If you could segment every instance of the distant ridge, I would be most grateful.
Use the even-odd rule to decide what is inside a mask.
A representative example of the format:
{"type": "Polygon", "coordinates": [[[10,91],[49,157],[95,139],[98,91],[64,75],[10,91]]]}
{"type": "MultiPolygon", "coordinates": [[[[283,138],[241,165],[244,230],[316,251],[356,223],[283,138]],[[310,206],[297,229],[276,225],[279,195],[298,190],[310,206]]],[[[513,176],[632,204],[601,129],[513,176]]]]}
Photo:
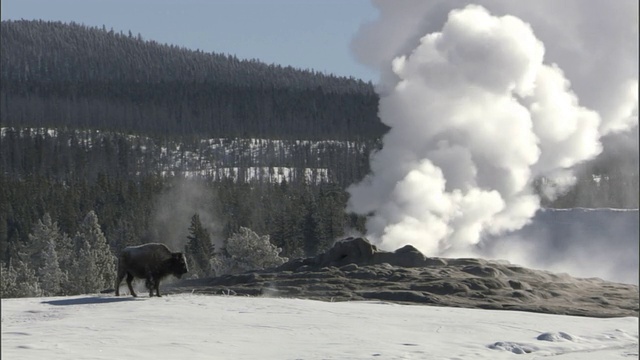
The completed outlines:
{"type": "Polygon", "coordinates": [[[256,60],[241,60],[234,56],[204,52],[160,43],[137,36],[72,23],[21,20],[1,22],[1,88],[3,100],[3,123],[14,126],[66,126],[74,128],[96,128],[164,135],[189,135],[206,133],[210,136],[226,137],[237,136],[258,136],[272,138],[320,138],[347,139],[357,137],[378,137],[386,130],[377,117],[377,97],[371,84],[354,78],[339,77],[318,72],[266,64],[256,60]]]}
{"type": "Polygon", "coordinates": [[[304,70],[275,64],[269,65],[255,59],[247,60],[239,59],[235,56],[212,52],[210,53],[169,44],[162,44],[152,40],[144,40],[140,34],[136,36],[102,28],[85,26],[74,22],[68,23],[37,20],[2,21],[3,50],[12,52],[3,56],[3,77],[12,80],[24,80],[25,75],[46,80],[79,80],[80,75],[89,80],[114,81],[118,80],[160,82],[165,81],[224,82],[256,87],[267,85],[291,88],[314,89],[320,85],[325,91],[338,92],[373,92],[371,84],[358,79],[329,75],[312,70],[304,70]],[[13,55],[32,58],[32,64],[15,63],[13,55]],[[87,63],[92,61],[93,70],[82,74],[87,63]],[[114,62],[112,56],[121,56],[120,62],[114,62]],[[45,59],[49,56],[61,56],[56,59],[45,59]],[[172,66],[172,71],[166,71],[168,66],[172,66]],[[28,72],[23,68],[29,64],[28,72]]]}

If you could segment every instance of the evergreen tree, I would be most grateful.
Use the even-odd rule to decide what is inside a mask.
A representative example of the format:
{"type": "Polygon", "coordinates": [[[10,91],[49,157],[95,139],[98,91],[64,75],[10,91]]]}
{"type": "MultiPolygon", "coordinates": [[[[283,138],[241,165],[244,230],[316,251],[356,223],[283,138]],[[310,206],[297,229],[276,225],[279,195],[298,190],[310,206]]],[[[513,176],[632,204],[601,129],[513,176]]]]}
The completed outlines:
{"type": "Polygon", "coordinates": [[[208,231],[203,226],[200,220],[200,215],[197,213],[193,215],[189,229],[188,241],[186,245],[186,252],[188,261],[193,274],[198,277],[209,276],[211,272],[211,266],[210,261],[214,248],[208,231]]]}
{"type": "Polygon", "coordinates": [[[302,223],[302,232],[304,239],[304,248],[305,256],[313,256],[317,254],[324,238],[324,233],[322,225],[322,220],[320,217],[319,207],[317,205],[315,200],[312,195],[308,194],[305,197],[305,208],[304,219],[302,223]]]}
{"type": "Polygon", "coordinates": [[[43,255],[44,261],[44,266],[38,270],[40,285],[44,296],[50,296],[61,295],[64,286],[66,285],[67,279],[66,273],[61,270],[59,263],[54,239],[50,239],[43,255]]]}
{"type": "Polygon", "coordinates": [[[7,268],[2,266],[1,283],[2,281],[2,298],[28,297],[34,297],[41,296],[42,292],[39,286],[38,279],[34,270],[25,262],[19,259],[10,262],[7,268]],[[14,262],[16,266],[14,267],[14,262]]]}
{"type": "Polygon", "coordinates": [[[70,274],[70,286],[72,294],[77,294],[94,293],[105,288],[98,285],[101,279],[94,256],[95,254],[87,240],[76,238],[77,241],[80,242],[78,254],[77,258],[74,262],[70,274]]]}
{"type": "Polygon", "coordinates": [[[14,293],[17,286],[17,274],[13,268],[3,262],[0,267],[0,298],[9,298],[14,293]]]}
{"type": "MultiPolygon", "coordinates": [[[[75,255],[73,251],[73,245],[72,240],[66,233],[60,232],[60,236],[55,243],[55,248],[54,248],[57,258],[60,270],[64,273],[67,273],[72,268],[75,255]]],[[[67,293],[65,291],[67,285],[68,279],[65,275],[63,283],[63,293],[67,293]]]]}
{"type": "Polygon", "coordinates": [[[28,235],[29,240],[23,250],[32,268],[38,270],[44,267],[45,260],[43,256],[47,249],[49,243],[51,240],[55,244],[62,237],[57,227],[57,224],[53,223],[49,213],[45,213],[42,220],[38,220],[33,230],[33,233],[28,235]]]}
{"type": "Polygon", "coordinates": [[[40,288],[44,291],[45,295],[55,295],[64,291],[67,287],[67,280],[65,272],[71,269],[72,263],[72,246],[70,238],[64,233],[60,231],[57,222],[53,222],[49,213],[45,213],[42,219],[38,221],[33,230],[33,233],[28,235],[29,240],[26,246],[22,250],[29,262],[30,267],[35,270],[40,283],[40,288]],[[49,246],[53,246],[52,250],[49,246]]]}
{"type": "Polygon", "coordinates": [[[112,287],[115,281],[116,271],[116,259],[109,248],[106,238],[103,233],[98,222],[98,218],[94,211],[89,211],[85,217],[74,240],[77,251],[77,259],[72,277],[72,281],[78,284],[78,291],[86,293],[100,291],[112,287]]]}

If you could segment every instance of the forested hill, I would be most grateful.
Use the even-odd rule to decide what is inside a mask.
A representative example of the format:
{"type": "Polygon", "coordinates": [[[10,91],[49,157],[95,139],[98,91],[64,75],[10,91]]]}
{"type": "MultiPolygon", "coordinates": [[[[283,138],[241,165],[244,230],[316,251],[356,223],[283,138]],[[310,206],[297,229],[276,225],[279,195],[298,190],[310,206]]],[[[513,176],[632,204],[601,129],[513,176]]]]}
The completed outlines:
{"type": "Polygon", "coordinates": [[[234,56],[192,50],[144,39],[139,35],[127,34],[71,23],[16,20],[1,23],[1,67],[2,124],[8,126],[59,127],[82,129],[97,129],[153,135],[170,136],[195,135],[210,137],[256,137],[276,139],[350,139],[379,137],[386,129],[377,116],[377,97],[371,84],[352,78],[338,77],[312,71],[266,64],[255,60],[240,60],[234,56]]]}

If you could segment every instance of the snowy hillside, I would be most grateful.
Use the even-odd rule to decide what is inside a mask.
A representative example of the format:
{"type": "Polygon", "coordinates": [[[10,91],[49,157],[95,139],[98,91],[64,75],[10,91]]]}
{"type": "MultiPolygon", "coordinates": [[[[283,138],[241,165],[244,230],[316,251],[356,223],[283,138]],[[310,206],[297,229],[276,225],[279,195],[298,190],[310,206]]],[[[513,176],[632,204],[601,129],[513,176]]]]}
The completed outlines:
{"type": "Polygon", "coordinates": [[[11,359],[231,359],[513,359],[516,354],[527,354],[525,358],[592,359],[629,359],[638,357],[638,317],[601,319],[518,312],[387,304],[378,302],[350,302],[334,303],[294,299],[258,298],[191,295],[186,294],[151,298],[114,297],[103,295],[45,298],[2,299],[2,359],[11,359]]]}
{"type": "Polygon", "coordinates": [[[213,138],[194,140],[188,142],[101,131],[65,130],[46,128],[17,128],[1,127],[0,138],[16,142],[19,139],[32,138],[42,142],[63,143],[66,147],[82,147],[86,152],[103,150],[109,154],[118,153],[120,157],[134,156],[131,166],[133,175],[157,174],[164,177],[175,176],[190,178],[223,179],[245,182],[253,181],[280,182],[303,178],[309,183],[333,181],[341,175],[336,174],[339,163],[358,163],[358,158],[367,156],[366,142],[326,140],[315,141],[303,140],[282,140],[251,138],[213,138]]]}

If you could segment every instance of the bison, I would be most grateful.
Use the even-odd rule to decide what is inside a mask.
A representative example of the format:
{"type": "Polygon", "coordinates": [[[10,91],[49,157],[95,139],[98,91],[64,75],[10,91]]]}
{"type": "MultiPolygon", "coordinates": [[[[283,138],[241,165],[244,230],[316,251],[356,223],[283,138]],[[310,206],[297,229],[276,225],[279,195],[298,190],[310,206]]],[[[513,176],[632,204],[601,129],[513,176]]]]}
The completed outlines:
{"type": "Polygon", "coordinates": [[[160,297],[159,286],[160,280],[171,274],[179,278],[188,271],[185,255],[179,252],[171,252],[168,247],[163,244],[155,243],[142,244],[144,245],[126,247],[122,251],[118,260],[118,272],[115,287],[115,295],[119,297],[119,286],[126,274],[128,287],[132,296],[137,296],[132,287],[132,282],[134,278],[140,278],[145,279],[145,283],[150,292],[148,296],[153,297],[154,288],[157,296],[160,297]]]}

